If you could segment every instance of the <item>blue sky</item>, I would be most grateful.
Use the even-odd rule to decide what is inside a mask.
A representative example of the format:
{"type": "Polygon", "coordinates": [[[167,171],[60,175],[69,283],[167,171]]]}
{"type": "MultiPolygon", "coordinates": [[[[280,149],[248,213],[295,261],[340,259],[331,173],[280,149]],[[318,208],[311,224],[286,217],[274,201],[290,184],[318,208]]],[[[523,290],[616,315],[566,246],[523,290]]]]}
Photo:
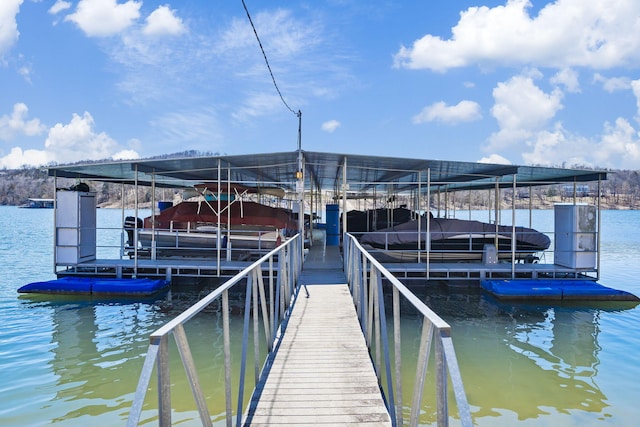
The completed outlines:
{"type": "MultiPolygon", "coordinates": [[[[293,2],[245,0],[283,97],[292,111],[302,111],[302,145],[305,150],[418,158],[561,166],[581,165],[619,169],[640,169],[640,4],[637,0],[475,1],[338,0],[293,2]]],[[[192,150],[232,155],[296,150],[298,119],[280,100],[240,0],[1,0],[0,5],[0,169],[110,158],[135,158],[192,150]]]]}

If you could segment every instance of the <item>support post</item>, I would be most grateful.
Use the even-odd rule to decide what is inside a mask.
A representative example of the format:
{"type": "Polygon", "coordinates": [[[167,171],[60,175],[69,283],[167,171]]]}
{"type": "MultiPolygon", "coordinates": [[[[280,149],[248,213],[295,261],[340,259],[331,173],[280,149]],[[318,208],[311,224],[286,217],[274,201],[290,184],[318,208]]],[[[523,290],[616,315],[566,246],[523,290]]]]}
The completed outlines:
{"type": "Polygon", "coordinates": [[[601,177],[599,173],[598,177],[597,192],[598,192],[597,197],[598,202],[597,203],[597,231],[596,240],[597,244],[596,265],[597,270],[596,275],[596,280],[600,280],[600,266],[601,258],[600,254],[601,246],[601,177]]]}
{"type": "Polygon", "coordinates": [[[340,238],[344,239],[344,235],[347,231],[347,192],[348,188],[347,179],[347,160],[346,156],[343,163],[342,184],[342,198],[343,202],[342,215],[342,232],[343,236],[340,238]]]}
{"type": "Polygon", "coordinates": [[[511,278],[515,280],[515,268],[516,246],[516,208],[515,204],[516,190],[517,186],[516,179],[517,179],[516,174],[513,175],[512,196],[512,226],[511,249],[511,260],[512,264],[511,273],[511,278]]]}
{"type": "MultiPolygon", "coordinates": [[[[136,162],[135,167],[134,176],[135,174],[134,182],[135,192],[134,209],[136,221],[136,229],[137,227],[137,218],[139,218],[138,193],[138,165],[136,162]]],[[[136,278],[138,269],[138,233],[137,229],[135,230],[133,243],[134,245],[134,268],[132,278],[136,278]]],[[[152,220],[155,220],[152,210],[152,220]]]]}

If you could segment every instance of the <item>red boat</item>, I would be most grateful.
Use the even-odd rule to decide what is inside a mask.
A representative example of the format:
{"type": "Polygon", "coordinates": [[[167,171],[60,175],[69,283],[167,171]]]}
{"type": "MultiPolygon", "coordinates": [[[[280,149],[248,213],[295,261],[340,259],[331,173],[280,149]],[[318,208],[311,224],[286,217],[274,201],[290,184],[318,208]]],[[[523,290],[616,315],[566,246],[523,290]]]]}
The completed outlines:
{"type": "Polygon", "coordinates": [[[131,217],[124,223],[129,235],[129,245],[133,245],[133,229],[138,225],[138,243],[143,250],[149,250],[154,247],[160,252],[175,255],[186,255],[203,254],[207,251],[215,251],[218,247],[235,249],[268,250],[277,246],[286,238],[298,232],[297,214],[288,209],[269,206],[241,198],[248,194],[256,194],[285,195],[281,189],[262,189],[235,185],[222,186],[226,193],[218,193],[216,184],[202,184],[195,187],[201,196],[199,201],[185,201],[163,210],[157,214],[146,218],[142,221],[131,217]]]}

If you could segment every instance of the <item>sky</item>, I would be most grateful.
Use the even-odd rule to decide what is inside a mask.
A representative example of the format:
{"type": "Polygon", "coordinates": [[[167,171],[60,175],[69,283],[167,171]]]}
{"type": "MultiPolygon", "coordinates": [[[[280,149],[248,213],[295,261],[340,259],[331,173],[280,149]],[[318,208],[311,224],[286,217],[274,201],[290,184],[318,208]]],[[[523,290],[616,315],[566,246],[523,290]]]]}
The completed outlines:
{"type": "Polygon", "coordinates": [[[640,2],[636,0],[558,0],[554,1],[312,0],[300,1],[244,0],[269,63],[268,67],[241,0],[0,0],[0,168],[10,169],[104,159],[135,159],[190,150],[227,155],[292,151],[297,149],[300,112],[302,150],[312,151],[527,165],[572,166],[640,170],[640,2]]]}

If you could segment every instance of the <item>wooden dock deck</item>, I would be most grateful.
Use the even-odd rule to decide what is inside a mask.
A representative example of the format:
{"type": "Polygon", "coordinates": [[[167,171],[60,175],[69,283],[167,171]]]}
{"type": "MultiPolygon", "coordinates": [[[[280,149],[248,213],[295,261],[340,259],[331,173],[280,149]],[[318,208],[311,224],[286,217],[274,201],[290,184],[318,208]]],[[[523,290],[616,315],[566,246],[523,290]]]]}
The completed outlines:
{"type": "Polygon", "coordinates": [[[299,282],[307,287],[310,296],[301,291],[296,302],[283,337],[266,379],[257,388],[247,416],[245,425],[255,426],[317,424],[377,426],[391,426],[390,417],[384,403],[343,271],[338,248],[314,245],[307,256],[299,282]]]}

